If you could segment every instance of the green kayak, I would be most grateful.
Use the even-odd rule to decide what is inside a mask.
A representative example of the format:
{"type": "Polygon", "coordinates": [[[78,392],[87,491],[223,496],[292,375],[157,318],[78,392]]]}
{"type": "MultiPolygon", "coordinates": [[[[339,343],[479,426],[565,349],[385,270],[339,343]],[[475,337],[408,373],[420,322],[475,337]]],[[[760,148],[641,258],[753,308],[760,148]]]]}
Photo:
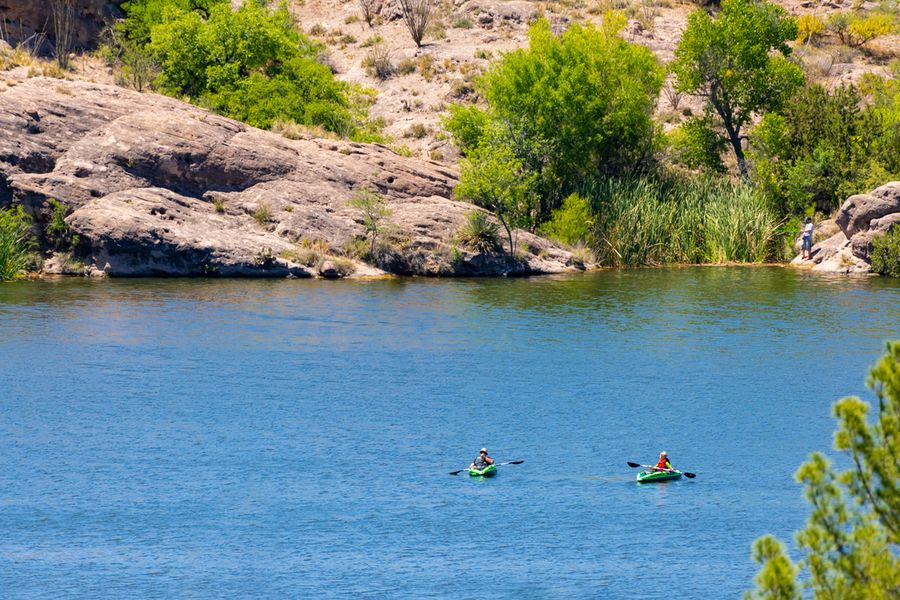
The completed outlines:
{"type": "Polygon", "coordinates": [[[661,482],[680,479],[682,476],[682,472],[677,470],[669,471],[645,471],[647,470],[638,472],[636,479],[638,483],[661,482]]]}
{"type": "Polygon", "coordinates": [[[492,465],[488,465],[488,466],[481,470],[470,468],[469,471],[469,475],[473,477],[492,477],[496,475],[497,471],[496,466],[492,465]]]}

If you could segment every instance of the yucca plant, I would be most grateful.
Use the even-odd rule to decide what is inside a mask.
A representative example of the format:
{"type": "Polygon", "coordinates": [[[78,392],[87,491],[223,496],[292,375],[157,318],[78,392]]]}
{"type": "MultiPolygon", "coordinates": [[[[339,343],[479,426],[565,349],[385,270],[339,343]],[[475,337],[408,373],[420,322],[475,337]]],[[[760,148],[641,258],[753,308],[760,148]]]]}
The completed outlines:
{"type": "Polygon", "coordinates": [[[466,214],[466,221],[456,233],[456,242],[474,252],[481,254],[491,254],[500,251],[501,247],[499,239],[499,226],[489,218],[487,214],[479,211],[472,211],[466,214]]]}

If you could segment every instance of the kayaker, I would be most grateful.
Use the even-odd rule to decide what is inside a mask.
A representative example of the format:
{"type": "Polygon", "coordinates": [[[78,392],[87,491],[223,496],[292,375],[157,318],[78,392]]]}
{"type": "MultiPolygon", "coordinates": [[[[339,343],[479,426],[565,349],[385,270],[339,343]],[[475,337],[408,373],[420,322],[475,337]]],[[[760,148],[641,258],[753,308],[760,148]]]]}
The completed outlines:
{"type": "Polygon", "coordinates": [[[668,459],[666,451],[661,451],[658,462],[655,466],[654,469],[659,471],[672,470],[672,466],[668,459]]]}
{"type": "Polygon", "coordinates": [[[469,468],[474,469],[481,470],[494,463],[494,458],[489,457],[487,448],[482,448],[479,452],[479,456],[475,458],[469,468]]]}

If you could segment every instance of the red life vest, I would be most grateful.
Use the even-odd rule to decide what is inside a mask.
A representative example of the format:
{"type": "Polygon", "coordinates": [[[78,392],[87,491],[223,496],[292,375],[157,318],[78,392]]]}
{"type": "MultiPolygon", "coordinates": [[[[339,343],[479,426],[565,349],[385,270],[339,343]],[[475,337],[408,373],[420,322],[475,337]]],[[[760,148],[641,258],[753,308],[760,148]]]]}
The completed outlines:
{"type": "Polygon", "coordinates": [[[661,469],[670,469],[671,465],[668,460],[667,456],[665,456],[660,458],[656,466],[656,468],[661,469]]]}

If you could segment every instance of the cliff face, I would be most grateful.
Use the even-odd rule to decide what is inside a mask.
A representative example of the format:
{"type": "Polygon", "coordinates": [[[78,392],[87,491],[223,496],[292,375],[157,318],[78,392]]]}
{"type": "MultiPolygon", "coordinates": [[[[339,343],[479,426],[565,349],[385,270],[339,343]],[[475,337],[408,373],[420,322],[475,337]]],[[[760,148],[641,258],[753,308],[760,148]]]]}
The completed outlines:
{"type": "Polygon", "coordinates": [[[79,240],[75,250],[90,272],[114,275],[312,275],[322,268],[290,260],[297,244],[313,242],[324,253],[338,255],[366,235],[361,212],[347,202],[359,190],[367,187],[384,195],[392,211],[381,238],[389,242],[378,263],[388,272],[431,275],[476,275],[556,272],[572,268],[572,255],[524,231],[520,238],[528,253],[519,260],[474,255],[456,250],[452,238],[474,206],[451,199],[457,173],[437,163],[402,157],[382,146],[315,139],[288,140],[167,97],[96,84],[33,77],[0,93],[0,205],[21,204],[36,218],[39,230],[52,219],[52,199],[65,206],[67,227],[79,240]]]}
{"type": "Polygon", "coordinates": [[[52,7],[54,1],[70,5],[70,29],[72,37],[72,47],[76,49],[91,48],[95,46],[100,32],[105,25],[123,16],[120,6],[125,0],[0,0],[0,28],[7,42],[14,46],[24,41],[41,52],[50,51],[55,46],[53,14],[52,7]]]}

